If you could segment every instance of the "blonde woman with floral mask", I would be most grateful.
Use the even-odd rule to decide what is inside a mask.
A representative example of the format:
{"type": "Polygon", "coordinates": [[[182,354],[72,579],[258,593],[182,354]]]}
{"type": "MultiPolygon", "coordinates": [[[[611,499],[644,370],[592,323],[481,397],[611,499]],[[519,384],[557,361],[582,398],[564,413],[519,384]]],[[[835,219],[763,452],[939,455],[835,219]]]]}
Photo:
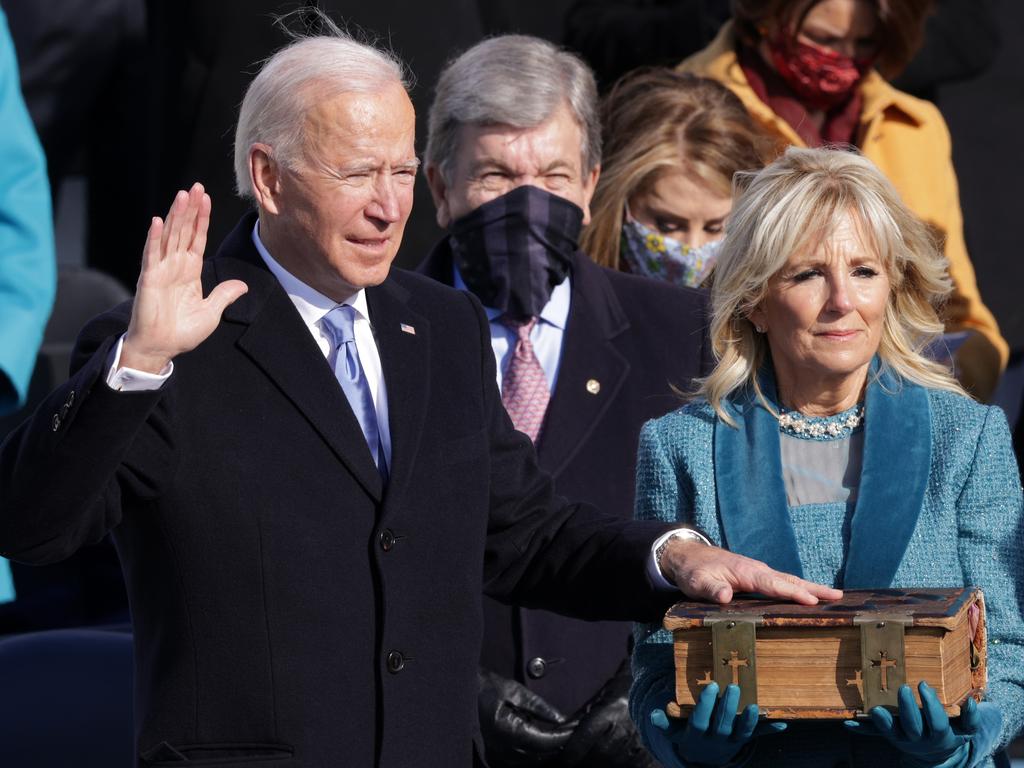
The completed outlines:
{"type": "Polygon", "coordinates": [[[605,156],[601,176],[591,205],[592,221],[582,236],[583,250],[601,265],[687,286],[699,286],[711,271],[732,203],[732,177],[738,171],[762,168],[770,143],[748,116],[741,102],[723,86],[711,80],[665,69],[645,69],[629,74],[617,83],[601,105],[605,156]]]}

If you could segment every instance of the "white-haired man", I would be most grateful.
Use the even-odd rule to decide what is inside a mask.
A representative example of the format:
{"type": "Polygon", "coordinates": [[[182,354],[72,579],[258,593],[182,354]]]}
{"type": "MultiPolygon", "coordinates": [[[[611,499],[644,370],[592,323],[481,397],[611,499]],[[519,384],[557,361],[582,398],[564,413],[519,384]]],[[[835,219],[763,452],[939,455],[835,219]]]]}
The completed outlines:
{"type": "MultiPolygon", "coordinates": [[[[481,590],[583,615],[650,616],[663,602],[644,575],[652,542],[663,529],[624,523],[554,497],[527,438],[511,429],[496,388],[486,320],[478,302],[431,280],[390,269],[409,212],[414,173],[414,115],[395,59],[344,37],[302,39],[272,57],[253,81],[242,104],[236,146],[239,188],[257,203],[210,261],[202,262],[210,202],[199,185],[178,195],[165,221],[153,219],[135,301],[93,321],[80,336],[74,374],[3,447],[0,459],[0,552],[32,563],[55,560],[112,529],[129,583],[137,653],[137,738],[140,767],[191,762],[222,766],[470,766],[477,751],[476,679],[481,590]]],[[[807,600],[835,594],[710,547],[676,540],[664,551],[663,570],[690,592],[726,600],[734,588],[763,590],[807,600]]]]}

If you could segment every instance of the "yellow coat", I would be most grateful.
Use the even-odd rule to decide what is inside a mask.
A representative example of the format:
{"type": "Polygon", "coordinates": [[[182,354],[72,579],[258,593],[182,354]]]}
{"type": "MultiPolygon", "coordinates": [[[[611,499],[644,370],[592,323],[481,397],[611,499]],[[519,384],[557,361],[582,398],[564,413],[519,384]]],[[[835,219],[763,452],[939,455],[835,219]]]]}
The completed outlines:
{"type": "MultiPolygon", "coordinates": [[[[873,69],[863,79],[860,87],[863,103],[859,133],[861,151],[890,179],[910,209],[943,236],[954,290],[945,311],[947,330],[975,330],[957,353],[957,367],[961,381],[979,399],[988,400],[1008,359],[1008,345],[1001,336],[995,318],[982,301],[964,239],[957,181],[952,162],[950,136],[944,120],[936,106],[895,89],[873,69]]],[[[736,93],[757,123],[786,144],[807,146],[793,129],[755,94],[736,59],[734,26],[729,21],[708,47],[685,60],[677,69],[716,79],[736,93]]]]}

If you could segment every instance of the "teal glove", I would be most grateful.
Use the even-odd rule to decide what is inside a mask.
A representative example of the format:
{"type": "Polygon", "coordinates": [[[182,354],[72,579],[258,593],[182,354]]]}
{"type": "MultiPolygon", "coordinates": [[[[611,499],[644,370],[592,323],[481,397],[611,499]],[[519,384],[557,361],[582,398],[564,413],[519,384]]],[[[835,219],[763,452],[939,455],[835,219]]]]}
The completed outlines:
{"type": "Polygon", "coordinates": [[[968,768],[983,761],[992,750],[1000,731],[1002,720],[1001,712],[996,705],[986,702],[979,705],[970,697],[962,706],[960,715],[955,725],[951,723],[933,689],[923,681],[918,686],[922,707],[918,709],[909,685],[903,685],[898,692],[898,720],[884,707],[875,707],[870,712],[872,724],[848,720],[844,724],[851,732],[883,736],[895,748],[905,756],[904,764],[918,768],[968,768]]]}
{"type": "Polygon", "coordinates": [[[758,724],[758,707],[753,704],[747,706],[739,716],[735,715],[741,690],[735,685],[728,685],[722,699],[718,699],[718,684],[710,683],[702,692],[691,716],[685,723],[680,721],[670,722],[663,709],[653,709],[649,723],[644,723],[645,737],[652,752],[665,768],[682,768],[687,765],[726,766],[754,736],[780,732],[786,729],[786,723],[776,722],[758,724]]]}

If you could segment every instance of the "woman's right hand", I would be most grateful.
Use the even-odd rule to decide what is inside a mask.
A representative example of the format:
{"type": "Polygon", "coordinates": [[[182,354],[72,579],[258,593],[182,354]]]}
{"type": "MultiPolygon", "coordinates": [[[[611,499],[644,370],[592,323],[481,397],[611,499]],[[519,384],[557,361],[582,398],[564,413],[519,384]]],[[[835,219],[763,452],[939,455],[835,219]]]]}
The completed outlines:
{"type": "Polygon", "coordinates": [[[197,182],[188,193],[179,190],[165,220],[153,218],[147,239],[131,318],[122,350],[120,366],[159,374],[175,356],[195,348],[210,335],[217,326],[225,308],[246,292],[247,286],[240,280],[230,280],[218,285],[204,299],[201,278],[203,258],[212,201],[197,182]]]}
{"type": "Polygon", "coordinates": [[[765,734],[778,733],[786,729],[784,722],[758,723],[758,706],[750,703],[737,717],[736,711],[741,690],[735,685],[728,685],[722,698],[718,698],[718,685],[712,682],[704,688],[688,721],[670,721],[663,709],[655,709],[650,713],[649,724],[645,724],[647,741],[656,758],[667,768],[682,768],[687,765],[726,766],[754,736],[765,734]]]}

